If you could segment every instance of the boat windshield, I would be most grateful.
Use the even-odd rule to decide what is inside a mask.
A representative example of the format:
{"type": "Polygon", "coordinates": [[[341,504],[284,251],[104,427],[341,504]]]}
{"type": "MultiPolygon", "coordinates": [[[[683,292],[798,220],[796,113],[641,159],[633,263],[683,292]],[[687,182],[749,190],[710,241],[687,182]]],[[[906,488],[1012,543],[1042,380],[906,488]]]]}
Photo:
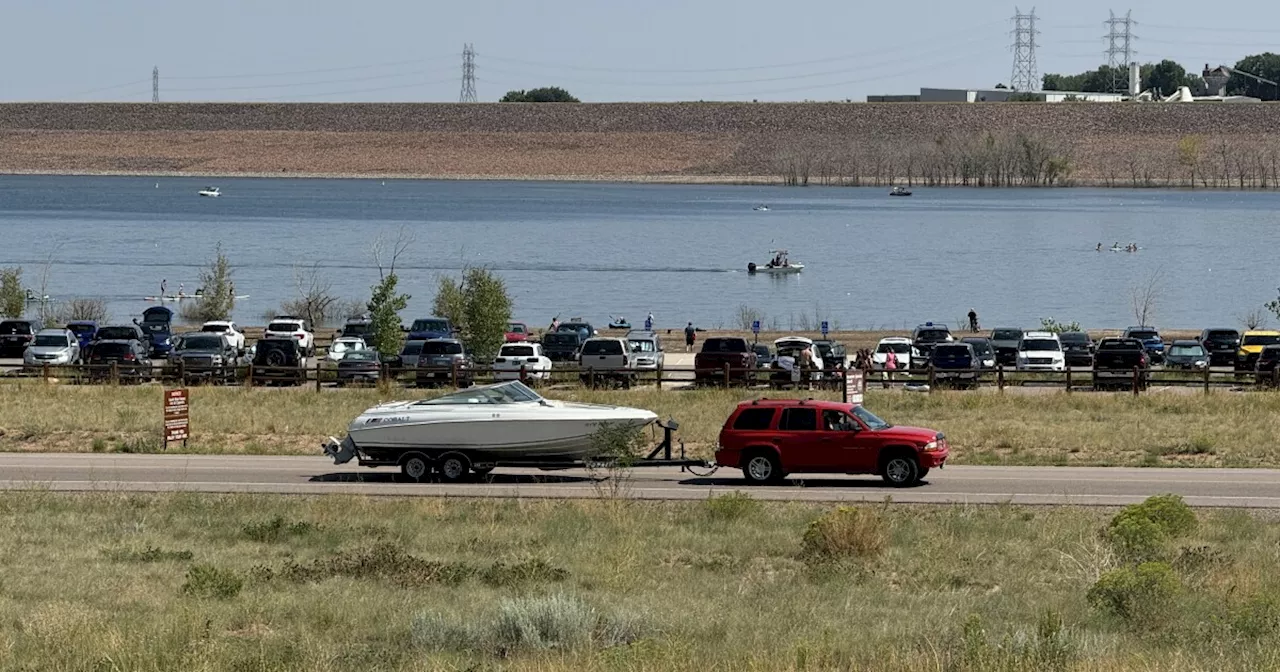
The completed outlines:
{"type": "Polygon", "coordinates": [[[508,383],[464,390],[433,399],[416,402],[415,405],[451,405],[474,404],[506,404],[541,401],[541,397],[525,385],[517,381],[508,383]]]}

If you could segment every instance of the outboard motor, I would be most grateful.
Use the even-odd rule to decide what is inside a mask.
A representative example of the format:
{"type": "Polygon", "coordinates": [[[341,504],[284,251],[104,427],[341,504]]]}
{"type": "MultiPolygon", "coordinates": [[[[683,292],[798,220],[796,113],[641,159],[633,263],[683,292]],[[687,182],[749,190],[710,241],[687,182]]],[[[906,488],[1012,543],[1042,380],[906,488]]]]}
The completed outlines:
{"type": "Polygon", "coordinates": [[[755,274],[757,269],[757,265],[753,262],[749,262],[748,267],[748,274],[755,274]]]}

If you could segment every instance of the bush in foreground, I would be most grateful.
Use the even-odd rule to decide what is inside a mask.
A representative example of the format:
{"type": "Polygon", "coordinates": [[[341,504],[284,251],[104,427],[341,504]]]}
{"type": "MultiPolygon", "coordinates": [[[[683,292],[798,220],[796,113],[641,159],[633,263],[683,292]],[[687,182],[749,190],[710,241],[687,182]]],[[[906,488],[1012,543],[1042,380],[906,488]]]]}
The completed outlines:
{"type": "Polygon", "coordinates": [[[841,506],[810,523],[803,536],[803,556],[816,560],[873,559],[881,555],[887,545],[888,538],[886,528],[882,519],[878,514],[865,508],[841,506]]]}
{"type": "Polygon", "coordinates": [[[1181,590],[1181,581],[1170,566],[1163,562],[1147,562],[1135,567],[1123,567],[1103,574],[1085,596],[1092,607],[1133,623],[1148,622],[1162,618],[1173,599],[1181,590]]]}
{"type": "Polygon", "coordinates": [[[581,650],[589,648],[606,648],[638,641],[648,629],[645,619],[636,614],[603,613],[576,597],[557,594],[543,597],[530,597],[501,600],[496,611],[474,621],[452,618],[436,612],[422,612],[413,620],[412,631],[416,644],[432,650],[483,651],[503,656],[518,650],[581,650]]]}
{"type": "Polygon", "coordinates": [[[1188,534],[1196,528],[1198,523],[1194,513],[1178,495],[1161,495],[1151,497],[1139,504],[1127,506],[1114,516],[1103,534],[1122,558],[1130,562],[1139,563],[1163,559],[1168,556],[1168,541],[1188,534]]]}

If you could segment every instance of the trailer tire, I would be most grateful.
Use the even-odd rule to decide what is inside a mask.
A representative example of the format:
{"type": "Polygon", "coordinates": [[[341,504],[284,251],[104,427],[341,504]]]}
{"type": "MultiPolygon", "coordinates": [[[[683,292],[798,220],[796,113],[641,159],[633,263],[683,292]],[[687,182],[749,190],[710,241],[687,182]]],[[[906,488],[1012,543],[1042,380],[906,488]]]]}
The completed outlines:
{"type": "Polygon", "coordinates": [[[773,450],[758,449],[749,452],[744,455],[742,463],[743,474],[748,483],[754,485],[775,484],[781,481],[785,477],[779,457],[773,450]]]}
{"type": "Polygon", "coordinates": [[[457,452],[449,452],[440,456],[436,463],[437,471],[442,482],[449,483],[456,483],[465,481],[471,472],[471,461],[465,454],[457,452]]]}
{"type": "Polygon", "coordinates": [[[431,463],[429,459],[426,455],[419,453],[409,453],[401,461],[402,474],[405,480],[412,482],[422,482],[428,478],[431,472],[431,463]]]}

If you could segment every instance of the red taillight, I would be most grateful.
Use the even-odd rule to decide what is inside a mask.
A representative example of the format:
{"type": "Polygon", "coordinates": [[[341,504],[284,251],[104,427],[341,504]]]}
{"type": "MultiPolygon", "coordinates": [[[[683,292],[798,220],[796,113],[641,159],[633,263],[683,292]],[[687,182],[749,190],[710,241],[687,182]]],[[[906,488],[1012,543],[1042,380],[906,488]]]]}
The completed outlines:
{"type": "Polygon", "coordinates": [[[300,334],[295,334],[295,337],[301,340],[302,339],[304,338],[304,334],[302,334],[298,333],[300,334]]]}
{"type": "Polygon", "coordinates": [[[136,361],[135,355],[131,354],[126,354],[123,358],[124,361],[131,361],[129,362],[136,361]]]}

